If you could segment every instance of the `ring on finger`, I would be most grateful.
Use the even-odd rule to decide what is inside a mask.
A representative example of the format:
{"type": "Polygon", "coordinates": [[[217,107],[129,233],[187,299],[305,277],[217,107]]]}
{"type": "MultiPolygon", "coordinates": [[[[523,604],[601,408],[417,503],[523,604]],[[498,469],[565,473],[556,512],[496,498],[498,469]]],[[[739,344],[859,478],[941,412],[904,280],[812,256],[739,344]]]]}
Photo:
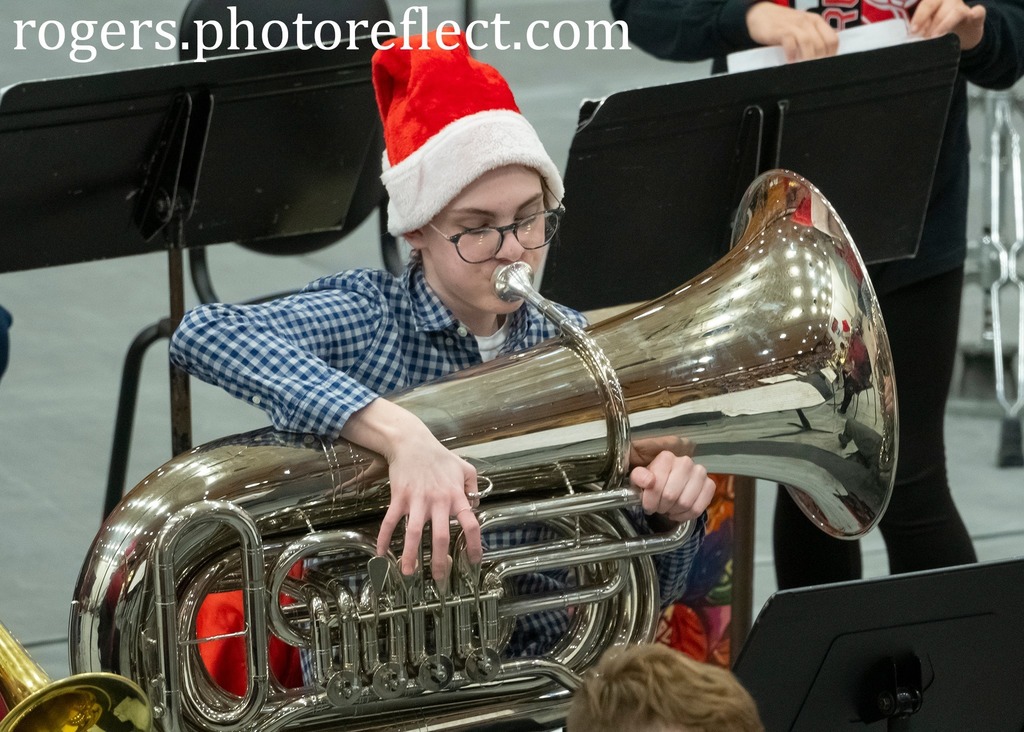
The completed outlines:
{"type": "Polygon", "coordinates": [[[465,494],[468,499],[472,500],[476,500],[480,498],[482,493],[478,492],[468,492],[465,494]]]}
{"type": "Polygon", "coordinates": [[[456,518],[463,512],[468,511],[472,512],[474,510],[470,507],[464,507],[464,508],[456,512],[455,516],[456,518]]]}

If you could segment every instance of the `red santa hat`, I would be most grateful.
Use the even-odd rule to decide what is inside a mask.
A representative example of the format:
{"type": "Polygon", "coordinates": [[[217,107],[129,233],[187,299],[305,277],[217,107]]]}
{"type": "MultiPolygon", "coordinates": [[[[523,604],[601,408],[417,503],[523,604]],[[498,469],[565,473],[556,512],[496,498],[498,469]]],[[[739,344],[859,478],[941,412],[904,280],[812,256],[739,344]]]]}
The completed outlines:
{"type": "Polygon", "coordinates": [[[373,55],[372,77],[383,126],[385,148],[381,178],[389,194],[388,229],[395,236],[423,227],[469,184],[488,171],[508,165],[520,164],[538,170],[551,197],[545,205],[555,207],[565,191],[558,171],[531,124],[522,116],[507,82],[495,68],[470,57],[464,36],[439,38],[433,33],[424,38],[396,38],[373,55]]]}

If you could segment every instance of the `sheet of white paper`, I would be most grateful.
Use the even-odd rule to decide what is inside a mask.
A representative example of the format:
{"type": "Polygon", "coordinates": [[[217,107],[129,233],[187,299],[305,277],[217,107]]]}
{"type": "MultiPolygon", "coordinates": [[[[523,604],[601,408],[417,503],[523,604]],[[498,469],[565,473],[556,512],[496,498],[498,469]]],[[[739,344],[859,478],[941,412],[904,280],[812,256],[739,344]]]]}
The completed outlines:
{"type": "MultiPolygon", "coordinates": [[[[859,26],[839,32],[838,54],[853,53],[887,47],[914,40],[909,34],[906,22],[902,19],[892,19],[859,26]]],[[[754,70],[782,65],[786,63],[784,52],[781,46],[767,46],[736,52],[727,56],[727,68],[730,73],[754,70]]]]}

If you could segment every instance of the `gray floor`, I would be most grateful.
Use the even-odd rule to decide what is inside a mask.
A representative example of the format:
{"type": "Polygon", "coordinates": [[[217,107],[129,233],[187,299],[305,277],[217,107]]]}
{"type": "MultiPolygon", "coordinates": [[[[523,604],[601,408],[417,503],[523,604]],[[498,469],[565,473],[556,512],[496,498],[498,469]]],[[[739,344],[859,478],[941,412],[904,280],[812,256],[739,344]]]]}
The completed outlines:
{"type": "MultiPolygon", "coordinates": [[[[98,525],[108,466],[121,367],[127,346],[138,332],[168,312],[166,261],[158,254],[0,275],[0,302],[15,314],[11,366],[0,387],[0,618],[53,677],[65,675],[68,605],[77,575],[98,525]]],[[[637,51],[489,51],[480,55],[506,72],[528,117],[534,121],[557,163],[564,163],[579,101],[628,88],[701,77],[709,67],[659,62],[637,51]]],[[[955,493],[982,559],[1024,556],[1024,472],[994,467],[1000,413],[985,385],[988,371],[971,369],[963,381],[972,387],[957,391],[948,415],[949,466],[955,493]]],[[[0,11],[0,86],[30,79],[93,73],[174,61],[172,54],[149,51],[104,52],[91,64],[73,64],[65,51],[14,50],[13,19],[170,19],[179,17],[183,3],[178,0],[5,0],[0,11]]],[[[211,249],[212,270],[222,299],[235,300],[296,287],[319,275],[355,265],[380,265],[372,221],[340,244],[308,255],[282,259],[256,255],[230,243],[211,249]]],[[[151,349],[144,366],[128,479],[131,486],[169,458],[168,378],[163,345],[151,349]]],[[[196,443],[264,425],[262,414],[202,384],[192,386],[196,443]]],[[[607,3],[597,0],[563,0],[560,4],[518,0],[512,10],[509,3],[477,2],[478,18],[500,12],[514,23],[537,18],[586,20],[608,18],[607,3]]],[[[774,590],[769,529],[773,488],[762,486],[757,495],[755,608],[774,590]]],[[[972,285],[965,296],[962,341],[969,352],[981,345],[981,289],[972,285]]],[[[876,533],[864,541],[867,571],[872,577],[887,572],[882,542],[876,533]]],[[[430,13],[439,19],[461,17],[461,2],[431,3],[430,13]]],[[[3,250],[23,244],[2,239],[3,250]]],[[[396,14],[410,3],[393,3],[396,14]]]]}

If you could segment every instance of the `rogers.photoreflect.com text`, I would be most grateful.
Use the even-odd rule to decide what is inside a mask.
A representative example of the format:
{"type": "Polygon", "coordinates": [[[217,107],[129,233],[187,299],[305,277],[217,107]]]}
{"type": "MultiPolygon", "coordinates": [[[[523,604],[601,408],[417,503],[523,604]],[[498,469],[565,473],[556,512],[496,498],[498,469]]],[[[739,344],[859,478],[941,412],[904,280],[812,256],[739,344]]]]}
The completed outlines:
{"type": "MultiPolygon", "coordinates": [[[[476,19],[464,24],[451,20],[432,21],[427,6],[408,6],[399,20],[311,21],[298,12],[292,20],[270,20],[260,25],[238,17],[236,6],[228,6],[229,20],[226,24],[216,20],[194,20],[194,49],[184,40],[179,48],[197,61],[205,61],[208,55],[225,50],[235,52],[287,48],[334,50],[338,48],[357,49],[359,39],[369,39],[377,49],[396,37],[407,47],[414,42],[425,45],[424,33],[436,29],[437,44],[446,51],[454,47],[460,34],[465,34],[466,43],[471,50],[628,50],[628,28],[623,21],[593,20],[582,21],[537,19],[517,26],[497,12],[490,18],[476,19]]],[[[68,22],[52,19],[13,19],[16,37],[15,52],[35,47],[48,52],[66,52],[73,63],[93,62],[101,49],[108,51],[173,50],[179,47],[179,24],[174,20],[77,20],[68,22]]]]}

